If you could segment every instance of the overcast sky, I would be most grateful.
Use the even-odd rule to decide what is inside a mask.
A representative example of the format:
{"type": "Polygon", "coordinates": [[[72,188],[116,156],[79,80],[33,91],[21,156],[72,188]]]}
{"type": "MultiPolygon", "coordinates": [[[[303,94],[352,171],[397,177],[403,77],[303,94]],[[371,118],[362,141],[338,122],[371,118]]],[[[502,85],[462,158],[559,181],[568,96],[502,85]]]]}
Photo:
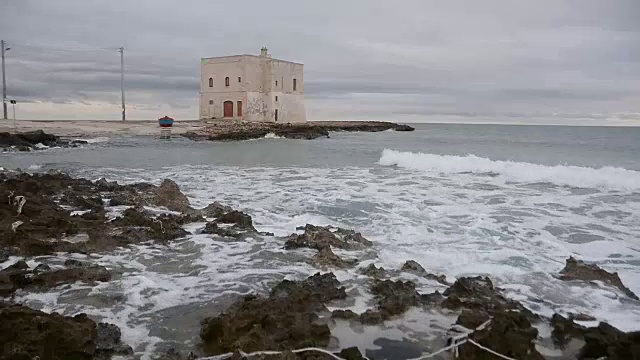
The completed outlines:
{"type": "Polygon", "coordinates": [[[166,114],[181,118],[197,118],[200,58],[245,53],[257,54],[264,44],[274,57],[304,63],[307,118],[312,119],[364,119],[427,122],[494,122],[640,125],[640,0],[455,1],[399,0],[246,1],[92,0],[0,0],[0,36],[12,48],[7,54],[8,97],[19,99],[18,118],[76,118],[119,119],[120,95],[120,60],[117,47],[125,47],[126,89],[129,119],[154,119],[166,114]]]}

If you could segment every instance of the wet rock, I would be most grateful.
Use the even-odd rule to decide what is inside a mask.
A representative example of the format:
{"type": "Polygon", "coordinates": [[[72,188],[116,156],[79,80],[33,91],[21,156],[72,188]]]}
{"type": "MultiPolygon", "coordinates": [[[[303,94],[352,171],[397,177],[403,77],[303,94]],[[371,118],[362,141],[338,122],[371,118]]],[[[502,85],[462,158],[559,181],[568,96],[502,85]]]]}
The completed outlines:
{"type": "Polygon", "coordinates": [[[321,227],[307,224],[304,229],[304,234],[293,234],[288,237],[285,243],[285,249],[293,249],[305,247],[320,250],[328,246],[349,250],[356,249],[361,249],[372,245],[372,243],[366,239],[359,233],[349,230],[327,226],[328,227],[321,227]]]}
{"type": "Polygon", "coordinates": [[[121,340],[121,331],[116,325],[105,323],[98,323],[97,326],[95,343],[96,347],[94,358],[110,359],[114,355],[133,355],[133,349],[128,345],[124,344],[121,340]]]}
{"type": "Polygon", "coordinates": [[[166,241],[173,240],[187,236],[189,233],[181,227],[180,221],[180,217],[173,215],[169,215],[163,214],[155,218],[148,212],[140,207],[135,207],[127,209],[123,212],[122,216],[113,220],[112,224],[121,229],[123,235],[135,239],[135,242],[141,242],[153,239],[166,241]]]}
{"type": "Polygon", "coordinates": [[[20,260],[15,263],[9,266],[7,269],[18,270],[22,270],[29,269],[29,267],[25,260],[20,260]]]}
{"type": "Polygon", "coordinates": [[[204,351],[209,355],[219,354],[241,349],[247,352],[266,349],[278,350],[295,349],[305,347],[327,347],[330,339],[330,331],[327,325],[318,323],[317,311],[324,309],[324,303],[333,300],[346,298],[345,289],[339,283],[333,274],[317,274],[300,282],[284,280],[274,287],[267,298],[251,295],[245,296],[232,305],[227,311],[215,317],[208,318],[203,321],[200,335],[204,351]]]}
{"type": "Polygon", "coordinates": [[[596,318],[590,315],[581,313],[569,313],[569,318],[575,321],[594,321],[597,319],[596,318]]]}
{"type": "Polygon", "coordinates": [[[416,129],[410,126],[405,124],[400,124],[394,128],[395,131],[399,131],[404,132],[413,131],[416,129]]]}
{"type": "Polygon", "coordinates": [[[377,278],[382,278],[387,277],[387,271],[382,267],[377,267],[373,264],[371,264],[367,266],[367,267],[360,270],[361,273],[370,277],[377,278]]]}
{"type": "Polygon", "coordinates": [[[49,266],[46,264],[40,263],[42,264],[37,265],[34,269],[34,273],[39,273],[49,271],[51,270],[50,266],[49,266]]]}
{"type": "Polygon", "coordinates": [[[157,206],[161,206],[173,211],[184,212],[189,211],[189,200],[180,190],[179,186],[173,181],[168,179],[164,179],[159,187],[155,191],[155,196],[152,202],[157,206]]]}
{"type": "Polygon", "coordinates": [[[352,259],[348,260],[344,260],[333,252],[329,246],[320,249],[317,254],[313,256],[312,261],[315,267],[326,268],[349,268],[355,266],[358,260],[352,259]]]}
{"type": "MultiPolygon", "coordinates": [[[[493,313],[490,323],[482,329],[476,330],[469,336],[469,338],[488,348],[506,356],[517,359],[528,360],[542,360],[545,358],[535,349],[535,341],[538,335],[538,330],[532,326],[528,316],[520,312],[509,311],[505,310],[500,310],[493,313]]],[[[465,343],[459,347],[459,359],[493,359],[497,357],[481,349],[470,343],[465,343]]],[[[489,317],[468,316],[471,312],[467,311],[465,317],[459,317],[458,323],[466,328],[473,329],[486,320],[489,317]]]]}
{"type": "Polygon", "coordinates": [[[336,353],[336,355],[345,360],[363,360],[364,358],[358,348],[359,347],[352,347],[344,349],[343,349],[338,353],[336,353]]]}
{"type": "Polygon", "coordinates": [[[61,284],[72,283],[78,281],[89,283],[102,282],[106,282],[111,280],[111,273],[104,266],[94,265],[89,266],[75,267],[44,272],[35,274],[32,279],[32,285],[48,288],[54,287],[61,284]]]}
{"type": "Polygon", "coordinates": [[[559,279],[567,281],[578,280],[589,282],[600,281],[610,286],[616,287],[632,299],[639,300],[638,296],[623,284],[617,273],[610,273],[594,264],[588,264],[580,260],[570,257],[566,262],[565,268],[560,271],[559,279]]]}
{"type": "MultiPolygon", "coordinates": [[[[124,352],[114,352],[118,350],[123,350],[126,345],[99,348],[97,345],[99,332],[96,323],[84,314],[80,314],[73,317],[60,315],[56,313],[49,314],[20,305],[9,305],[0,307],[0,358],[7,359],[32,359],[36,357],[43,359],[61,360],[68,359],[106,359],[116,354],[125,354],[124,352]]],[[[101,346],[107,344],[103,333],[103,338],[100,342],[101,346]]],[[[115,333],[109,325],[110,337],[115,333]]],[[[132,354],[127,350],[126,354],[132,354]]]]}
{"type": "Polygon", "coordinates": [[[583,336],[585,343],[584,347],[582,348],[578,357],[580,359],[599,359],[603,358],[608,359],[640,359],[640,331],[625,333],[614,327],[606,323],[601,323],[596,327],[586,329],[583,336]]]}
{"type": "Polygon", "coordinates": [[[343,310],[339,309],[333,311],[331,316],[336,319],[353,320],[359,319],[359,315],[354,312],[350,310],[343,310]]]}
{"type": "Polygon", "coordinates": [[[493,284],[489,278],[477,276],[478,277],[464,277],[457,279],[453,285],[444,291],[443,295],[447,297],[441,304],[443,307],[454,310],[461,309],[467,309],[475,311],[483,311],[492,314],[498,311],[505,310],[514,310],[525,314],[528,318],[533,319],[538,318],[534,314],[517,301],[511,300],[506,298],[500,293],[498,289],[494,288],[493,284]]]}
{"type": "Polygon", "coordinates": [[[580,325],[575,323],[572,319],[568,319],[558,314],[554,314],[551,319],[551,324],[553,328],[551,335],[553,341],[555,345],[562,348],[573,338],[577,338],[582,339],[586,328],[580,325]]]}
{"type": "Polygon", "coordinates": [[[365,324],[377,324],[402,314],[407,311],[410,307],[419,306],[423,305],[423,297],[416,290],[415,283],[408,281],[374,280],[370,290],[374,294],[376,301],[378,307],[374,310],[368,310],[360,316],[360,321],[365,324]]]}
{"type": "Polygon", "coordinates": [[[82,262],[82,261],[74,259],[67,259],[66,261],[65,259],[64,265],[70,267],[82,267],[86,265],[82,262]]]}
{"type": "Polygon", "coordinates": [[[5,148],[17,147],[21,151],[29,151],[32,149],[38,149],[37,144],[41,144],[47,146],[53,146],[58,145],[58,139],[55,135],[48,134],[41,130],[37,130],[35,131],[16,133],[0,132],[0,147],[5,148]]]}
{"type": "Polygon", "coordinates": [[[239,211],[232,211],[225,214],[217,219],[217,222],[223,224],[235,224],[239,229],[250,230],[255,230],[253,227],[252,219],[249,215],[239,211]]]}
{"type": "Polygon", "coordinates": [[[218,218],[223,216],[224,214],[232,212],[233,210],[231,207],[223,205],[218,202],[213,202],[206,207],[202,209],[196,210],[202,216],[209,218],[218,218]]]}
{"type": "Polygon", "coordinates": [[[437,275],[429,273],[423,268],[420,264],[413,260],[407,260],[404,264],[400,270],[406,272],[432,280],[436,281],[444,285],[450,285],[447,280],[445,275],[437,275]]]}

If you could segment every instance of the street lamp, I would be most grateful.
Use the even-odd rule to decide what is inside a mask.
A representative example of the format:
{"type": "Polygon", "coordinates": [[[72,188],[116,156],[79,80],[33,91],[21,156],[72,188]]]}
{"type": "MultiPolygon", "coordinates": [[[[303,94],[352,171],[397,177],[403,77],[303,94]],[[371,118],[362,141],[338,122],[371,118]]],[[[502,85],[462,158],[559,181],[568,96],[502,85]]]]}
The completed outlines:
{"type": "Polygon", "coordinates": [[[10,50],[12,48],[8,47],[5,47],[5,42],[4,40],[0,40],[1,57],[2,67],[2,93],[3,113],[3,117],[6,121],[8,118],[7,112],[6,95],[6,89],[5,66],[5,52],[10,50]]]}

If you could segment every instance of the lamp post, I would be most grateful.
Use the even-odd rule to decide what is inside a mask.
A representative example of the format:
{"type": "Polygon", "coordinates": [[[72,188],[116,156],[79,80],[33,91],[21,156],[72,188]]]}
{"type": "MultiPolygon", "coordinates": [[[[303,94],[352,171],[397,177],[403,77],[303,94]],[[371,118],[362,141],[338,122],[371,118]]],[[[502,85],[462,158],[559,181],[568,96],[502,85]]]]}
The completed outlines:
{"type": "Polygon", "coordinates": [[[0,40],[1,57],[2,79],[2,93],[3,115],[3,119],[7,120],[8,119],[6,99],[6,87],[5,66],[5,52],[11,49],[9,47],[5,47],[5,42],[4,40],[0,40]]]}

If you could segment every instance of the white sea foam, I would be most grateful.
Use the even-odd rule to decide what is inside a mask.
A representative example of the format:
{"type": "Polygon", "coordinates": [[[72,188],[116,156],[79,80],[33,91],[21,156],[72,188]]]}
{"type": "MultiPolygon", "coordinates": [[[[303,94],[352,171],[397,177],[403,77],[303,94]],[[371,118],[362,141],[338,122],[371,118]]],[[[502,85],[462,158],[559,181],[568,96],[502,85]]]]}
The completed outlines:
{"type": "Polygon", "coordinates": [[[42,168],[42,165],[37,164],[33,164],[28,167],[28,170],[38,170],[42,168]]]}
{"type": "Polygon", "coordinates": [[[47,146],[41,143],[37,143],[36,145],[35,143],[35,147],[41,149],[47,149],[50,147],[48,146],[47,146]]]}
{"type": "Polygon", "coordinates": [[[622,168],[612,167],[593,168],[563,165],[551,166],[519,162],[493,160],[472,155],[462,156],[428,154],[409,152],[403,152],[386,149],[382,153],[379,164],[389,166],[398,166],[403,168],[423,171],[436,175],[442,175],[467,173],[480,174],[496,174],[505,181],[529,183],[542,182],[579,187],[619,189],[628,190],[640,190],[640,172],[622,168]]]}
{"type": "Polygon", "coordinates": [[[268,133],[263,137],[266,139],[281,139],[284,137],[279,136],[274,133],[268,133]]]}

